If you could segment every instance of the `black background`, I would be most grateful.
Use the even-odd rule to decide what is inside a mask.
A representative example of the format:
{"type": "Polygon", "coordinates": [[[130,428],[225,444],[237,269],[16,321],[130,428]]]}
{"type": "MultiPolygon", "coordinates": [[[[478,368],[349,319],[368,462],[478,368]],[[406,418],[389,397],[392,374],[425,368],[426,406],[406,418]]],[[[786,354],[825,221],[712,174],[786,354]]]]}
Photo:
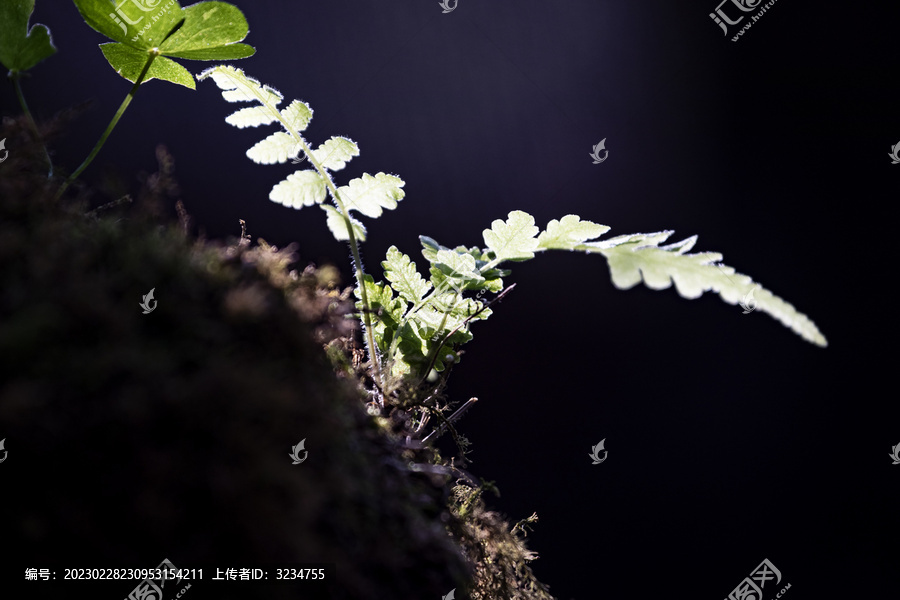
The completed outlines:
{"type": "MultiPolygon", "coordinates": [[[[674,229],[673,241],[699,233],[698,251],[712,250],[811,317],[831,342],[827,349],[815,348],[764,314],[746,314],[710,295],[690,302],[669,291],[615,290],[603,257],[559,253],[512,265],[516,288],[487,322],[473,326],[474,339],[449,383],[453,400],[480,399],[460,425],[474,445],[472,473],[497,482],[503,496],[487,500],[514,521],[537,512],[540,518],[528,544],[542,556],[531,567],[558,598],[723,598],[766,557],[782,571],[789,598],[897,597],[900,470],[887,456],[900,437],[894,378],[896,327],[895,208],[900,170],[886,155],[900,139],[896,19],[878,6],[780,0],[735,44],[709,17],[717,2],[464,0],[448,15],[432,0],[241,1],[257,55],[233,64],[316,111],[305,137],[315,145],[335,134],[356,140],[362,153],[335,177],[340,185],[364,172],[394,172],[407,182],[399,208],[371,221],[362,256],[377,277],[386,249],[393,243],[423,265],[417,235],[426,234],[449,246],[482,244],[481,231],[513,209],[529,211],[541,225],[570,213],[611,226],[611,235],[674,229]],[[605,437],[608,460],[592,466],[589,449],[605,437]],[[610,157],[596,166],[587,154],[604,137],[610,157]]],[[[319,209],[291,210],[267,200],[270,188],[296,167],[254,165],[244,151],[275,128],[237,130],[223,121],[234,109],[207,80],[196,91],[152,80],[139,93],[84,180],[92,183],[114,169],[135,192],[135,172],[155,170],[154,147],[163,142],[174,155],[181,196],[196,225],[212,238],[238,234],[245,218],[251,236],[280,246],[297,241],[301,260],[337,264],[350,282],[349,252],[330,237],[319,209]]],[[[55,161],[71,170],[84,158],[131,86],[112,71],[95,45],[108,40],[85,25],[70,2],[38,1],[33,21],[48,24],[59,53],[36,68],[23,87],[37,119],[89,98],[96,102],[53,150],[55,161]]],[[[19,113],[11,85],[0,86],[2,115],[19,113]]],[[[210,64],[181,60],[195,75],[210,64]]]]}

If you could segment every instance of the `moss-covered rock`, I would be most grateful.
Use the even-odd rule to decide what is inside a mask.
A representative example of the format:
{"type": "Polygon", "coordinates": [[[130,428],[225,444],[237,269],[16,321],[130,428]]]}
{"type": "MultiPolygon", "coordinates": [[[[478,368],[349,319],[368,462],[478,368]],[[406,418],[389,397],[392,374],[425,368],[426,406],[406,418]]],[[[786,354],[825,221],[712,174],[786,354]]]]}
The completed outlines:
{"type": "MultiPolygon", "coordinates": [[[[21,123],[4,124],[11,156],[0,168],[0,430],[9,455],[0,466],[0,535],[4,548],[15,553],[15,571],[28,566],[156,567],[165,557],[179,567],[311,562],[335,564],[333,598],[410,600],[435,599],[467,585],[472,572],[445,527],[451,517],[445,491],[406,468],[392,442],[367,414],[354,380],[337,378],[323,350],[323,344],[346,333],[348,307],[323,270],[291,274],[292,248],[280,250],[262,244],[252,250],[246,238],[222,245],[190,240],[179,224],[159,225],[153,200],[172,190],[165,159],[161,173],[149,179],[137,204],[85,217],[86,204],[54,201],[40,155],[21,123]],[[291,447],[304,439],[308,459],[292,465],[291,447]],[[157,306],[147,315],[138,305],[152,287],[157,306]]],[[[239,584],[195,582],[186,597],[307,598],[296,588],[271,585],[260,595],[239,584]]],[[[128,595],[133,581],[104,585],[111,597],[128,595]]],[[[28,596],[37,598],[37,584],[30,584],[28,596]]]]}

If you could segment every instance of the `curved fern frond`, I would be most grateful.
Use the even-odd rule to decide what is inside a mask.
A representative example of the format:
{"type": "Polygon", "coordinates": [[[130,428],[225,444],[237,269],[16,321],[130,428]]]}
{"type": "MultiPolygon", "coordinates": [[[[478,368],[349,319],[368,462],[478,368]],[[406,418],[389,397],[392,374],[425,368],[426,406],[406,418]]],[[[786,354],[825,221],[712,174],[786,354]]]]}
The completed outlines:
{"type": "MultiPolygon", "coordinates": [[[[695,244],[698,236],[661,246],[672,235],[672,231],[618,236],[604,240],[596,239],[610,230],[608,226],[582,220],[576,215],[567,215],[559,220],[551,220],[541,232],[532,216],[522,211],[512,211],[506,220],[496,220],[482,232],[486,248],[445,247],[422,235],[423,256],[430,262],[430,281],[424,280],[409,257],[392,246],[383,264],[386,278],[401,296],[394,298],[387,320],[377,316],[380,348],[390,363],[390,372],[396,375],[427,376],[426,368],[440,373],[448,364],[459,361],[459,345],[471,341],[470,322],[490,317],[489,303],[480,300],[486,292],[501,292],[508,271],[497,267],[504,262],[527,260],[546,250],[563,250],[602,254],[607,260],[613,284],[620,289],[629,289],[642,282],[651,289],[662,290],[674,285],[680,296],[693,300],[709,290],[716,293],[728,304],[741,304],[746,313],[756,309],[769,314],[811,343],[824,347],[828,342],[809,318],[750,278],[721,263],[722,255],[714,252],[689,253],[695,244]]],[[[381,296],[388,287],[378,287],[377,293],[381,296]]]]}

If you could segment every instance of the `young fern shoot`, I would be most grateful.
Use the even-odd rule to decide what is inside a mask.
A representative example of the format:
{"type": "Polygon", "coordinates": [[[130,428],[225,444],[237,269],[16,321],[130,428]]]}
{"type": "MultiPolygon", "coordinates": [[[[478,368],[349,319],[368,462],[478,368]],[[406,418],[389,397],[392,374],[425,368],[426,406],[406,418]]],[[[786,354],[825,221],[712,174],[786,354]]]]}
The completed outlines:
{"type": "Polygon", "coordinates": [[[314,111],[305,103],[296,99],[284,109],[277,108],[284,97],[276,90],[244,74],[242,70],[227,66],[218,66],[206,70],[198,76],[198,81],[211,77],[223,92],[223,97],[230,102],[258,102],[256,106],[241,109],[226,118],[226,122],[240,128],[272,124],[277,121],[284,129],[265,138],[247,151],[247,157],[259,164],[284,163],[302,152],[314,168],[297,170],[272,188],[269,197],[272,201],[297,209],[318,204],[326,213],[326,223],[337,241],[348,241],[353,257],[355,274],[362,301],[361,308],[368,356],[379,402],[382,406],[384,383],[381,376],[381,359],[372,322],[373,305],[364,282],[372,277],[366,275],[359,252],[359,242],[365,240],[366,230],[363,224],[349,213],[355,211],[372,218],[380,217],[384,209],[394,209],[406,193],[401,189],[405,184],[400,178],[380,172],[373,176],[366,174],[339,188],[335,186],[330,172],[343,169],[352,158],[359,155],[359,149],[353,141],[345,137],[332,137],[313,151],[301,134],[309,124],[314,111]],[[323,204],[329,194],[336,206],[323,204]]]}

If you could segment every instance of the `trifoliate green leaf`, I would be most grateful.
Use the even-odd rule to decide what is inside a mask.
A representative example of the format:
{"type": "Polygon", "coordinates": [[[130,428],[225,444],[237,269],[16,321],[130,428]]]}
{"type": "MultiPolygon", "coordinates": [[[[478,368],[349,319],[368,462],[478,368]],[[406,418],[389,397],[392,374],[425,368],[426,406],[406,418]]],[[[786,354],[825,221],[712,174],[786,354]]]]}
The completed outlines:
{"type": "Polygon", "coordinates": [[[318,172],[310,170],[304,170],[293,173],[274,186],[270,193],[269,198],[274,202],[297,209],[322,203],[326,198],[326,184],[318,172]]]}
{"type": "Polygon", "coordinates": [[[287,162],[288,158],[296,155],[297,149],[297,141],[290,135],[282,131],[278,131],[270,135],[253,146],[246,153],[247,157],[259,164],[271,164],[287,162]]]}
{"type": "Polygon", "coordinates": [[[162,79],[194,88],[193,81],[189,86],[184,80],[184,71],[173,68],[166,57],[200,60],[232,60],[252,56],[256,51],[249,45],[238,43],[250,32],[246,20],[238,8],[228,3],[215,1],[201,2],[182,9],[177,0],[133,0],[116,4],[107,0],[74,0],[76,7],[89,26],[133,51],[133,53],[120,48],[104,49],[104,54],[112,67],[126,79],[133,73],[135,77],[128,80],[135,82],[143,67],[134,72],[138,54],[145,63],[155,56],[151,71],[155,73],[152,78],[162,79]],[[157,61],[163,66],[153,71],[157,61]]]}
{"type": "Polygon", "coordinates": [[[348,211],[355,210],[367,216],[374,218],[380,217],[384,209],[396,209],[398,201],[404,197],[405,193],[401,188],[406,184],[398,177],[379,172],[374,176],[364,173],[362,177],[350,180],[349,185],[340,187],[338,192],[348,211]]]}
{"type": "Polygon", "coordinates": [[[299,100],[294,100],[290,105],[281,111],[282,116],[287,123],[289,129],[299,133],[306,129],[313,115],[312,109],[305,103],[299,100]]]}
{"type": "Polygon", "coordinates": [[[394,288],[406,302],[417,304],[432,287],[417,271],[415,263],[411,261],[410,257],[399,251],[395,246],[391,246],[387,252],[386,260],[382,262],[385,278],[392,283],[394,288]]]}
{"type": "Polygon", "coordinates": [[[537,239],[539,248],[572,250],[576,245],[598,237],[607,232],[611,228],[588,221],[581,221],[578,215],[567,215],[558,221],[554,219],[549,222],[545,231],[541,232],[537,239]]]}
{"type": "Polygon", "coordinates": [[[538,241],[536,237],[539,231],[532,216],[522,211],[513,211],[509,213],[507,221],[497,220],[493,221],[491,229],[484,230],[483,237],[488,248],[495,253],[497,259],[519,261],[534,258],[534,252],[538,247],[538,241]]]}
{"type": "MultiPolygon", "coordinates": [[[[147,55],[140,51],[120,43],[108,42],[100,45],[102,53],[121,76],[131,82],[136,82],[147,62],[147,55]]],[[[182,85],[191,89],[195,89],[195,81],[192,75],[181,65],[167,58],[160,56],[155,58],[150,68],[145,75],[144,80],[160,79],[182,85]]]]}
{"type": "Polygon", "coordinates": [[[56,50],[52,43],[49,30],[45,25],[34,24],[29,31],[28,24],[34,9],[35,0],[0,0],[0,62],[10,71],[14,73],[28,70],[39,62],[54,54],[56,50]]]}
{"type": "MultiPolygon", "coordinates": [[[[332,206],[327,204],[320,204],[320,208],[326,211],[327,215],[327,219],[326,223],[329,229],[332,233],[337,241],[349,241],[350,237],[347,231],[346,223],[339,210],[332,206]]],[[[366,228],[362,223],[351,216],[350,219],[356,241],[362,242],[366,240],[366,228]]]]}
{"type": "Polygon", "coordinates": [[[353,141],[343,137],[332,137],[312,152],[314,159],[324,168],[334,171],[343,169],[352,158],[359,155],[359,150],[357,146],[353,141]]]}

